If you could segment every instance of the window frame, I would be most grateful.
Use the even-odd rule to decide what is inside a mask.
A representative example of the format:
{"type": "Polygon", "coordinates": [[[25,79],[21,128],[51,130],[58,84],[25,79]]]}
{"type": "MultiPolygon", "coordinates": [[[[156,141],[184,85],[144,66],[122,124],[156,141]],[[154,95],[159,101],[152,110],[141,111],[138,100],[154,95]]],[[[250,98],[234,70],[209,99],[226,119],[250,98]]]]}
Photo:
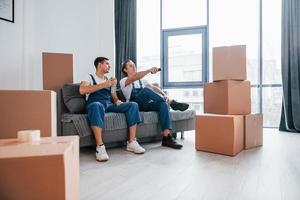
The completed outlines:
{"type": "Polygon", "coordinates": [[[170,29],[165,29],[161,31],[162,35],[162,52],[161,50],[162,56],[162,64],[163,68],[162,73],[162,82],[163,88],[193,88],[198,87],[202,85],[207,82],[208,78],[208,47],[207,30],[207,26],[197,26],[193,27],[176,28],[170,29]],[[186,81],[180,82],[170,82],[168,78],[169,67],[168,62],[168,37],[173,36],[189,35],[193,35],[195,34],[201,34],[202,38],[202,74],[201,81],[185,82],[186,81]]]}

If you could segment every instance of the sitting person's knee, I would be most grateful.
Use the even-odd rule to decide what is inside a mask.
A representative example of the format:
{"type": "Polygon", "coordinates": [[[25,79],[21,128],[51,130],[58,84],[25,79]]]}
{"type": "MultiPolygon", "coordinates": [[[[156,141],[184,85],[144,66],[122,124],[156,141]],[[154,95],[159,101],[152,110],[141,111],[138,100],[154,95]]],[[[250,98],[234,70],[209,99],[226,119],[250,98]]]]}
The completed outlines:
{"type": "Polygon", "coordinates": [[[138,110],[138,104],[135,102],[128,102],[129,106],[133,108],[137,108],[138,110]]]}
{"type": "Polygon", "coordinates": [[[91,109],[96,109],[105,110],[103,104],[102,104],[99,102],[94,102],[90,104],[89,107],[91,109]]]}

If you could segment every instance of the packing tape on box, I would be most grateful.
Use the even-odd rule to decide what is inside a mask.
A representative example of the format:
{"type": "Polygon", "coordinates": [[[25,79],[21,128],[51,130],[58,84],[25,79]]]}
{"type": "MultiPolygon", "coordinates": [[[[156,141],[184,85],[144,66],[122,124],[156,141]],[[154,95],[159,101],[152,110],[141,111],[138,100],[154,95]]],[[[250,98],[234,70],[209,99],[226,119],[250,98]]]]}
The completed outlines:
{"type": "Polygon", "coordinates": [[[22,130],[17,132],[18,141],[21,142],[35,142],[40,141],[40,130],[22,130]]]}

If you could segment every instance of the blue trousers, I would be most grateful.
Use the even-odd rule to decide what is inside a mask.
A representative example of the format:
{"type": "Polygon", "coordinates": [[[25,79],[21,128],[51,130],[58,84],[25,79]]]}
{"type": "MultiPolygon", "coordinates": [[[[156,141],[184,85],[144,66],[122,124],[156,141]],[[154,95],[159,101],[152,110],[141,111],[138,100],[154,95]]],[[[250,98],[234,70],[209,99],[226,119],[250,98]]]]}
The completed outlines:
{"type": "Polygon", "coordinates": [[[123,103],[118,106],[110,102],[104,102],[94,101],[96,102],[89,103],[86,107],[87,112],[89,121],[90,122],[90,126],[96,126],[102,128],[104,128],[105,119],[104,116],[105,112],[109,112],[124,113],[126,117],[127,122],[127,126],[130,127],[141,122],[141,119],[139,113],[138,104],[134,102],[129,102],[123,103]]]}
{"type": "Polygon", "coordinates": [[[133,96],[132,100],[138,103],[139,109],[146,112],[149,111],[155,111],[159,113],[159,119],[161,124],[161,128],[162,130],[167,129],[172,129],[170,118],[170,109],[168,104],[164,98],[160,95],[148,88],[144,88],[135,94],[131,96],[133,96]]]}

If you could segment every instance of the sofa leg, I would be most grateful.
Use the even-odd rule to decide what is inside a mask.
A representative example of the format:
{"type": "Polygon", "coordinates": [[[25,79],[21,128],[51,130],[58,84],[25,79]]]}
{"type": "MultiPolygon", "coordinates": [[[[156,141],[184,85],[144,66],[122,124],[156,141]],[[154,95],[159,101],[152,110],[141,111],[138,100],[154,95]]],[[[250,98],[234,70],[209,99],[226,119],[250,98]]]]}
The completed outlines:
{"type": "Polygon", "coordinates": [[[184,131],[181,131],[181,139],[184,139],[184,131]]]}

